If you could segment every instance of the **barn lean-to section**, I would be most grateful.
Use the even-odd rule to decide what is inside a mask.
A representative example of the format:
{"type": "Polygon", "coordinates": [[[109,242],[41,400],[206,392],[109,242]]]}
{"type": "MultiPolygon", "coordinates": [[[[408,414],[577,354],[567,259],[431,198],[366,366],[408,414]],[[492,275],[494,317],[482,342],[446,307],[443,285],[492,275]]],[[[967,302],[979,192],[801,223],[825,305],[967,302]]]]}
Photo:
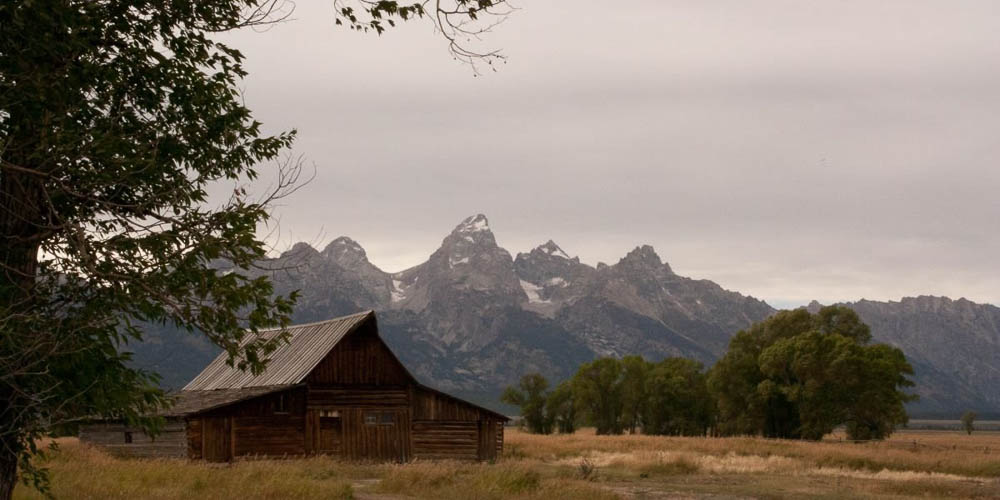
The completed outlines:
{"type": "MultiPolygon", "coordinates": [[[[246,456],[282,456],[327,454],[348,459],[403,462],[418,459],[493,460],[502,452],[505,416],[417,383],[379,336],[375,314],[370,312],[289,328],[290,342],[272,353],[267,369],[257,376],[231,368],[222,353],[178,394],[174,407],[164,416],[183,428],[183,440],[175,433],[172,450],[183,450],[186,457],[218,462],[246,456]]],[[[137,447],[110,443],[125,430],[105,421],[85,427],[80,439],[111,447],[124,454],[144,455],[137,447]]]]}

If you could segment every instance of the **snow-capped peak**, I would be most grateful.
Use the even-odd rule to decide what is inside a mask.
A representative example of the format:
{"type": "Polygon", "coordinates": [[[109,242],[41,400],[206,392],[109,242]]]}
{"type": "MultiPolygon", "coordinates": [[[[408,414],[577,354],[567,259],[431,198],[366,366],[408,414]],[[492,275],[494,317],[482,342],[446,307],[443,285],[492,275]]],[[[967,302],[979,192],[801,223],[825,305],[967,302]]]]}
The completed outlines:
{"type": "Polygon", "coordinates": [[[444,244],[449,247],[450,251],[454,254],[455,251],[464,252],[473,247],[492,247],[496,246],[496,242],[485,215],[479,214],[468,217],[458,224],[452,232],[445,240],[444,244]]]}
{"type": "Polygon", "coordinates": [[[563,258],[570,259],[569,255],[564,252],[553,240],[549,240],[544,244],[536,248],[549,255],[563,258]]]}
{"type": "Polygon", "coordinates": [[[488,220],[486,216],[482,214],[476,214],[478,215],[471,216],[467,218],[455,228],[454,232],[461,233],[476,233],[485,231],[488,232],[490,231],[488,220]]]}

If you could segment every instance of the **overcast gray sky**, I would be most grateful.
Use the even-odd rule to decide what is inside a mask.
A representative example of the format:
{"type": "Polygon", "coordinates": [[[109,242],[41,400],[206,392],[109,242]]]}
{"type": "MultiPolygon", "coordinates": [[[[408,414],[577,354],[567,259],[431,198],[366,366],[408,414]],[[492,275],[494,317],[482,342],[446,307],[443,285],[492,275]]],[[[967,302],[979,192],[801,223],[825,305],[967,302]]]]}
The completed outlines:
{"type": "Polygon", "coordinates": [[[550,238],[586,263],[615,262],[635,245],[649,243],[679,274],[711,280],[782,307],[817,300],[893,299],[923,293],[1000,304],[1000,168],[1000,1],[636,0],[625,2],[519,0],[520,10],[487,39],[487,47],[501,48],[510,59],[499,71],[474,78],[470,69],[450,59],[442,40],[421,22],[375,37],[333,27],[332,1],[299,1],[294,20],[263,33],[248,31],[226,37],[247,55],[246,100],[269,131],[298,128],[296,151],[317,166],[317,178],[279,208],[283,243],[303,239],[319,246],[342,234],[360,241],[376,265],[395,272],[423,261],[463,217],[480,212],[487,214],[499,243],[512,252],[526,251],[550,238]]]}

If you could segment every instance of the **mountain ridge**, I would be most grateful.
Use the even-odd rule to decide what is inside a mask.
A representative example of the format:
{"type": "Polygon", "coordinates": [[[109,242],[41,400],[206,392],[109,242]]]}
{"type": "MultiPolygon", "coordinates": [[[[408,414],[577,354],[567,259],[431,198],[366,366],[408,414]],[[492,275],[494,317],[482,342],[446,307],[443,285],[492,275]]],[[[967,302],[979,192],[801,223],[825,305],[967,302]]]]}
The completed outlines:
{"type": "MultiPolygon", "coordinates": [[[[726,289],[711,281],[680,276],[648,245],[638,245],[613,264],[587,265],[550,240],[516,256],[498,245],[485,215],[478,213],[459,222],[426,261],[399,272],[387,273],[371,262],[361,244],[346,236],[338,237],[319,250],[300,242],[278,257],[265,260],[255,273],[271,276],[277,294],[299,289],[301,296],[292,318],[296,323],[320,320],[365,309],[376,309],[385,338],[421,381],[486,402],[493,400],[503,386],[513,383],[524,373],[538,371],[555,381],[570,376],[581,363],[599,356],[641,354],[653,360],[672,355],[690,357],[711,365],[725,350],[732,334],[778,311],[764,301],[726,289]]],[[[923,399],[910,407],[922,411],[944,411],[963,406],[984,410],[1000,409],[1000,374],[988,361],[990,355],[1000,357],[1000,309],[961,299],[917,299],[894,302],[859,301],[848,304],[871,326],[876,340],[901,347],[917,369],[918,392],[923,399]],[[961,365],[962,355],[977,361],[974,367],[961,365]]],[[[159,328],[148,342],[135,347],[137,364],[168,372],[167,385],[179,386],[200,355],[208,358],[216,353],[192,348],[192,342],[181,343],[191,351],[181,364],[170,350],[172,332],[159,328]],[[156,362],[155,353],[168,354],[180,370],[156,362]]]]}

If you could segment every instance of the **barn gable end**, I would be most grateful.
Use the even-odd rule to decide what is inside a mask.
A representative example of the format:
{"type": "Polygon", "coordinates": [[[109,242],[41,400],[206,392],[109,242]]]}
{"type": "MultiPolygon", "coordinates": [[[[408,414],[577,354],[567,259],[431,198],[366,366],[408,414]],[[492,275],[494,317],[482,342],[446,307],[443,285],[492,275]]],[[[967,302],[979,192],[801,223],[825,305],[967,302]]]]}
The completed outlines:
{"type": "Polygon", "coordinates": [[[309,373],[304,379],[311,386],[358,386],[381,387],[404,387],[415,381],[378,335],[376,318],[372,315],[350,332],[345,335],[309,373]]]}

